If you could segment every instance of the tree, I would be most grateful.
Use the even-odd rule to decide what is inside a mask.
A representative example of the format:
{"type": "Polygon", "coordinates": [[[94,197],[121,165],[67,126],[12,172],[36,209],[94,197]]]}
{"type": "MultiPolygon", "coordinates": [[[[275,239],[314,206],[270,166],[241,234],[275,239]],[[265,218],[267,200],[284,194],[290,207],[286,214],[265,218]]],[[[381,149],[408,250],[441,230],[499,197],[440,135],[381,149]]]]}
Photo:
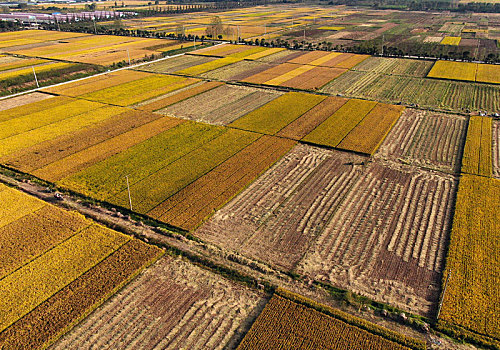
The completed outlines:
{"type": "Polygon", "coordinates": [[[224,29],[223,28],[222,22],[219,16],[214,16],[211,21],[211,22],[205,31],[207,36],[210,37],[216,38],[218,34],[219,35],[222,34],[224,29]]]}

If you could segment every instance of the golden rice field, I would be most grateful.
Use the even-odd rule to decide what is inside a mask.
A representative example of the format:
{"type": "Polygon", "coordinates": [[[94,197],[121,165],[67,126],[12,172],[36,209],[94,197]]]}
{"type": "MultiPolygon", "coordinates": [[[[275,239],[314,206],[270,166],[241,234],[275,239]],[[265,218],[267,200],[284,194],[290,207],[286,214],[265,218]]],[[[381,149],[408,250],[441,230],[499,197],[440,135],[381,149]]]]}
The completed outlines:
{"type": "Polygon", "coordinates": [[[77,213],[66,211],[16,190],[0,184],[0,218],[0,253],[0,347],[5,348],[34,348],[45,347],[71,328],[78,321],[98,306],[132,278],[143,268],[158,258],[163,252],[159,249],[148,245],[117,232],[96,224],[77,213]],[[9,215],[12,209],[12,203],[16,203],[21,209],[16,215],[9,215]],[[81,304],[73,305],[68,301],[69,296],[75,300],[84,298],[81,304]],[[69,302],[60,305],[61,299],[69,302]],[[129,258],[128,262],[122,258],[129,258]]]}
{"type": "Polygon", "coordinates": [[[441,40],[440,44],[445,45],[452,45],[456,46],[460,44],[461,38],[462,37],[458,37],[446,36],[441,40]]]}
{"type": "Polygon", "coordinates": [[[446,284],[448,273],[449,279],[439,320],[440,327],[450,332],[457,337],[464,337],[470,340],[478,339],[484,343],[498,347],[500,343],[500,323],[498,319],[500,301],[499,284],[500,266],[498,262],[500,224],[500,181],[478,176],[463,174],[460,179],[455,212],[451,234],[445,272],[443,276],[443,284],[446,284]]]}
{"type": "Polygon", "coordinates": [[[464,150],[462,162],[462,173],[492,177],[492,119],[487,117],[474,116],[470,118],[464,150]]]}
{"type": "Polygon", "coordinates": [[[498,65],[463,62],[445,61],[437,61],[428,74],[427,77],[443,79],[473,81],[494,84],[500,84],[500,66],[498,65]]]}

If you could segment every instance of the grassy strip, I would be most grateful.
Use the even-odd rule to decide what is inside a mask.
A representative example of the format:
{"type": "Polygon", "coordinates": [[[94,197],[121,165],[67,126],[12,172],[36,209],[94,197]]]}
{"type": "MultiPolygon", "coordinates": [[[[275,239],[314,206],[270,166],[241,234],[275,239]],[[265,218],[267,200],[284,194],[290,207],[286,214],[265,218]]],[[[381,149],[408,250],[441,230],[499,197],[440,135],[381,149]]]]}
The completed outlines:
{"type": "Polygon", "coordinates": [[[360,100],[356,99],[351,99],[341,107],[331,116],[305,137],[303,140],[307,142],[334,147],[336,147],[361,121],[375,106],[378,102],[360,100]]]}
{"type": "Polygon", "coordinates": [[[268,134],[273,135],[275,134],[326,98],[325,96],[321,96],[297,92],[289,92],[275,99],[263,106],[251,112],[229,124],[232,127],[268,134]]]}
{"type": "Polygon", "coordinates": [[[129,240],[129,237],[98,225],[92,225],[42,255],[4,278],[0,282],[0,330],[2,331],[31,311],[37,306],[66,286],[109,255],[129,240]]]}
{"type": "Polygon", "coordinates": [[[100,263],[45,301],[31,312],[0,334],[0,347],[11,349],[44,348],[65,333],[136,276],[143,269],[151,264],[163,255],[163,251],[153,246],[148,245],[136,240],[131,240],[100,263]]]}
{"type": "Polygon", "coordinates": [[[309,307],[354,326],[355,326],[394,342],[415,350],[425,350],[426,346],[424,342],[401,334],[388,329],[384,328],[360,318],[351,315],[341,311],[316,302],[315,301],[281,288],[277,288],[276,294],[294,302],[309,307]]]}
{"type": "Polygon", "coordinates": [[[448,283],[439,320],[446,324],[455,325],[469,331],[494,338],[498,341],[500,337],[500,325],[498,319],[500,296],[498,292],[498,279],[493,276],[500,276],[500,264],[498,264],[498,253],[500,246],[498,235],[500,231],[500,181],[472,175],[462,175],[457,196],[457,200],[446,263],[446,267],[442,283],[446,283],[448,271],[452,271],[448,283]]]}

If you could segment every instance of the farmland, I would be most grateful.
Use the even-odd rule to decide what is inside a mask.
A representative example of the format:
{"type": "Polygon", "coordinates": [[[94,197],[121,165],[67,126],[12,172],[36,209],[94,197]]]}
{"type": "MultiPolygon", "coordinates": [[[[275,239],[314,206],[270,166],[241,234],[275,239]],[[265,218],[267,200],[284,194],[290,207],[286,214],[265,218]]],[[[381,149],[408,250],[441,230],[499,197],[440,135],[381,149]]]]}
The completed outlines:
{"type": "Polygon", "coordinates": [[[433,78],[472,81],[496,84],[500,84],[500,69],[497,65],[461,62],[441,61],[437,61],[429,72],[427,76],[433,78]]]}
{"type": "Polygon", "coordinates": [[[462,172],[465,173],[484,176],[491,177],[492,173],[492,120],[487,117],[474,116],[470,118],[464,151],[462,165],[462,172]]]}
{"type": "Polygon", "coordinates": [[[37,348],[48,345],[60,336],[77,322],[80,318],[85,316],[132,278],[135,274],[162,254],[161,250],[96,224],[77,213],[63,210],[0,184],[0,195],[3,203],[19,203],[18,213],[9,215],[13,206],[0,205],[0,211],[3,219],[0,223],[1,256],[0,283],[0,346],[8,348],[37,348]]]}
{"type": "Polygon", "coordinates": [[[497,345],[500,334],[500,326],[497,318],[499,301],[498,285],[499,267],[497,259],[499,223],[500,203],[500,184],[498,180],[470,175],[463,175],[460,180],[456,208],[450,240],[450,246],[446,262],[446,272],[443,277],[444,284],[448,273],[452,273],[448,282],[447,291],[444,296],[443,306],[439,321],[445,329],[450,328],[458,334],[463,334],[474,339],[475,335],[490,337],[497,340],[497,345]]]}
{"type": "Polygon", "coordinates": [[[406,163],[417,164],[422,167],[434,169],[450,173],[460,173],[460,158],[461,148],[466,135],[466,117],[413,109],[406,109],[389,135],[384,141],[375,155],[378,158],[406,163]]]}
{"type": "Polygon", "coordinates": [[[241,331],[247,318],[252,314],[262,298],[252,291],[183,260],[166,257],[147,270],[102,307],[93,313],[72,332],[55,344],[51,349],[66,349],[70,348],[89,349],[97,347],[104,349],[114,349],[118,347],[132,347],[140,345],[141,349],[178,349],[183,347],[190,348],[218,349],[226,346],[230,348],[235,346],[234,339],[241,331]]]}
{"type": "Polygon", "coordinates": [[[423,344],[414,339],[401,337],[386,329],[369,324],[338,311],[316,303],[312,301],[284,290],[279,290],[268,303],[238,347],[238,350],[254,349],[285,348],[308,349],[337,349],[352,348],[354,338],[356,343],[356,348],[363,349],[419,349],[424,348],[423,344]],[[326,312],[317,311],[319,309],[326,312]]]}
{"type": "Polygon", "coordinates": [[[391,303],[424,314],[430,312],[439,292],[439,278],[443,262],[443,250],[450,219],[455,182],[451,176],[440,175],[402,166],[372,164],[364,166],[365,158],[336,151],[328,151],[302,145],[297,147],[199,228],[195,234],[201,238],[277,266],[286,270],[293,270],[338,286],[347,287],[377,300],[391,303]],[[413,205],[413,200],[428,202],[428,206],[413,205]],[[390,288],[392,284],[398,285],[398,292],[390,288]],[[405,295],[413,295],[409,304],[405,295]],[[425,225],[417,225],[422,219],[425,225]],[[416,221],[411,225],[409,218],[416,221]],[[357,242],[365,242],[361,247],[357,242]]]}
{"type": "Polygon", "coordinates": [[[492,141],[493,150],[492,154],[493,158],[493,176],[499,179],[500,179],[500,127],[500,123],[497,121],[493,123],[493,143],[492,141]]]}

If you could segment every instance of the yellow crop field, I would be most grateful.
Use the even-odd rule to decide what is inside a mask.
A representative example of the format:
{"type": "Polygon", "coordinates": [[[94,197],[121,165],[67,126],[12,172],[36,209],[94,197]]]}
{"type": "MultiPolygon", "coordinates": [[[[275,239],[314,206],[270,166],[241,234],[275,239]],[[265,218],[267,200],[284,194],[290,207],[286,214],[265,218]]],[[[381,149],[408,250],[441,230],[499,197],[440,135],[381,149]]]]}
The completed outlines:
{"type": "Polygon", "coordinates": [[[500,346],[500,322],[498,316],[500,312],[500,297],[499,288],[500,264],[498,264],[498,253],[500,249],[500,181],[472,175],[462,175],[460,181],[445,270],[443,274],[443,283],[446,283],[447,275],[451,272],[444,298],[439,323],[442,328],[453,331],[456,335],[461,334],[470,339],[483,335],[496,339],[496,346],[500,346]]]}
{"type": "Polygon", "coordinates": [[[272,79],[265,82],[265,84],[270,85],[280,85],[285,82],[306,72],[315,68],[314,66],[310,65],[302,65],[295,69],[277,77],[272,79]]]}
{"type": "Polygon", "coordinates": [[[256,60],[270,55],[285,50],[284,48],[269,48],[266,50],[251,54],[247,56],[245,56],[245,60],[256,60]]]}
{"type": "Polygon", "coordinates": [[[38,143],[58,137],[92,125],[100,122],[126,111],[127,109],[121,107],[111,106],[105,106],[100,108],[82,113],[65,119],[6,138],[0,140],[0,157],[4,156],[15,151],[34,145],[38,143]]]}
{"type": "Polygon", "coordinates": [[[330,146],[331,147],[336,147],[357,124],[376,106],[377,102],[360,100],[356,99],[351,99],[341,107],[331,116],[305,137],[302,139],[305,141],[317,144],[330,146]]]}
{"type": "MultiPolygon", "coordinates": [[[[55,63],[50,63],[37,66],[34,67],[36,73],[46,72],[49,71],[67,68],[73,65],[72,63],[58,62],[53,62],[55,63]]],[[[33,75],[33,67],[21,69],[16,70],[8,71],[0,73],[0,80],[3,80],[23,75],[33,75]]]]}
{"type": "Polygon", "coordinates": [[[321,30],[322,30],[339,31],[345,29],[345,27],[337,26],[324,26],[317,28],[321,30]]]}
{"type": "Polygon", "coordinates": [[[109,255],[130,239],[129,237],[98,225],[92,225],[47,252],[35,260],[12,273],[0,281],[0,331],[4,330],[42,302],[57,292],[69,283],[77,278],[109,255]]]}
{"type": "Polygon", "coordinates": [[[337,147],[343,149],[350,150],[361,153],[372,155],[377,149],[399,118],[405,107],[393,105],[378,103],[348,135],[342,140],[337,147]]]}
{"type": "Polygon", "coordinates": [[[0,123],[12,119],[33,113],[52,108],[69,103],[70,102],[75,100],[67,97],[55,97],[47,99],[25,105],[12,108],[6,110],[0,111],[0,123]]]}
{"type": "Polygon", "coordinates": [[[481,82],[497,84],[500,84],[500,65],[484,64],[477,64],[477,68],[476,81],[481,82]]]}
{"type": "Polygon", "coordinates": [[[477,64],[475,63],[462,62],[446,61],[436,61],[432,68],[426,77],[445,79],[475,81],[476,77],[477,64]]]}
{"type": "Polygon", "coordinates": [[[178,89],[191,84],[195,82],[182,77],[162,75],[158,74],[150,74],[150,76],[145,78],[135,80],[100,90],[81,95],[82,98],[107,103],[111,103],[117,105],[126,106],[134,104],[178,89]]]}
{"type": "Polygon", "coordinates": [[[405,350],[414,349],[418,350],[425,349],[425,344],[415,339],[410,338],[360,319],[347,315],[342,312],[317,303],[301,296],[279,289],[267,304],[239,345],[238,350],[291,349],[352,349],[355,342],[355,349],[364,349],[405,350]]]}
{"type": "Polygon", "coordinates": [[[17,118],[10,119],[0,123],[0,139],[2,139],[18,134],[37,128],[86,112],[102,107],[102,104],[95,102],[80,100],[70,100],[69,102],[55,107],[25,115],[23,115],[17,118]]]}
{"type": "Polygon", "coordinates": [[[40,64],[49,62],[48,60],[42,59],[16,59],[13,61],[0,64],[0,71],[4,71],[12,69],[22,68],[27,66],[38,65],[40,64]]]}
{"type": "Polygon", "coordinates": [[[23,194],[24,198],[20,199],[19,192],[0,183],[0,228],[28,214],[40,209],[46,205],[45,203],[32,197],[23,194]]]}
{"type": "Polygon", "coordinates": [[[242,58],[225,57],[220,59],[198,65],[185,69],[175,72],[175,73],[194,76],[197,76],[201,74],[221,67],[238,62],[242,60],[242,58]]]}
{"type": "Polygon", "coordinates": [[[441,40],[440,44],[445,45],[454,45],[456,46],[460,44],[461,38],[462,37],[458,37],[446,36],[441,40]]]}
{"type": "Polygon", "coordinates": [[[492,176],[492,119],[487,117],[474,116],[470,118],[464,150],[462,162],[462,173],[465,173],[490,177],[492,176]]]}

